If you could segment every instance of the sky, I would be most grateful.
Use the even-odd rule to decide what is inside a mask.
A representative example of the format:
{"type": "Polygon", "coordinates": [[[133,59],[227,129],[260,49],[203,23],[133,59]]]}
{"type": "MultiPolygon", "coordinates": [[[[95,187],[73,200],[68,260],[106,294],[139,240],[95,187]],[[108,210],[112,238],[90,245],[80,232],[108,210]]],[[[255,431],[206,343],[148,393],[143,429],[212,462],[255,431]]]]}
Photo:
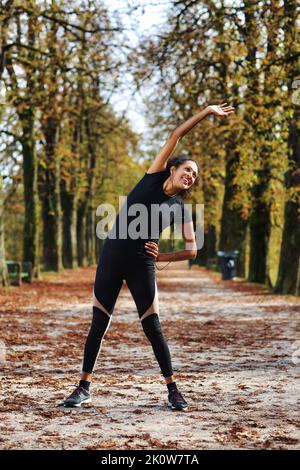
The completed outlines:
{"type": "MultiPolygon", "coordinates": [[[[133,45],[138,43],[140,35],[146,32],[148,34],[152,31],[155,35],[155,29],[165,23],[167,16],[166,17],[167,8],[172,3],[168,0],[103,0],[106,6],[111,13],[117,12],[122,17],[122,23],[130,29],[134,29],[134,31],[127,31],[126,33],[133,45]],[[139,6],[130,17],[126,12],[128,9],[128,4],[131,6],[139,6]]],[[[143,94],[148,92],[145,90],[141,90],[141,93],[135,93],[132,97],[132,91],[130,81],[130,75],[123,77],[128,84],[128,88],[124,91],[122,89],[122,94],[116,93],[112,100],[112,104],[115,110],[117,115],[121,114],[127,108],[127,115],[134,130],[142,134],[147,133],[147,124],[144,117],[143,100],[143,94]]]]}

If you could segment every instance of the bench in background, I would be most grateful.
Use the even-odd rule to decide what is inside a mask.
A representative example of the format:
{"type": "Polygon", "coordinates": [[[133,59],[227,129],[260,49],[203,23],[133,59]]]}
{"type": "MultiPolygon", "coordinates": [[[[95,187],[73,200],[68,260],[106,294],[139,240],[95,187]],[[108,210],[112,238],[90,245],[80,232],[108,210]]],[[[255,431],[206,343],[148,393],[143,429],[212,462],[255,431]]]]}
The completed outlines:
{"type": "Polygon", "coordinates": [[[20,286],[21,285],[23,281],[31,283],[32,279],[32,263],[30,262],[7,261],[6,261],[7,268],[8,272],[8,276],[10,285],[16,285],[20,286]]]}

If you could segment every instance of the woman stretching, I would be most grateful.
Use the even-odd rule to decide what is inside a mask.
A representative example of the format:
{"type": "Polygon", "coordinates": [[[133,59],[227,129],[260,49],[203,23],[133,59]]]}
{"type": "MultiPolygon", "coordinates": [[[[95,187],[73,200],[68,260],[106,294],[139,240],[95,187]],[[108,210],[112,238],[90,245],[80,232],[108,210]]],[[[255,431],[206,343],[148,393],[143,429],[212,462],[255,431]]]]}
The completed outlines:
{"type": "Polygon", "coordinates": [[[143,177],[128,195],[127,201],[116,218],[113,228],[105,239],[100,255],[95,278],[93,304],[93,318],[85,346],[81,379],[77,388],[62,404],[66,407],[77,407],[92,400],[89,389],[95,364],[101,348],[102,340],[108,329],[115,304],[124,279],[133,297],[144,332],[150,342],[168,389],[168,406],[173,410],[185,410],[188,405],[177,387],[173,373],[170,352],[162,331],[159,319],[159,310],[155,271],[155,261],[176,261],[196,258],[197,250],[193,222],[190,214],[186,212],[182,200],[197,180],[199,171],[197,163],[191,158],[170,158],[179,140],[207,115],[226,116],[234,112],[234,108],[225,103],[219,106],[212,105],[190,118],[171,133],[167,141],[143,177]],[[158,246],[159,237],[162,230],[176,221],[176,213],[180,218],[180,223],[185,244],[185,250],[169,253],[159,253],[158,246]],[[142,221],[141,234],[137,237],[131,234],[130,226],[134,219],[130,210],[137,204],[144,206],[147,215],[142,221]],[[158,208],[158,225],[153,224],[152,208],[158,208]],[[165,217],[163,209],[170,208],[169,217],[165,217]],[[126,211],[126,233],[124,237],[124,215],[126,211]],[[123,233],[120,237],[120,228],[123,233]]]}

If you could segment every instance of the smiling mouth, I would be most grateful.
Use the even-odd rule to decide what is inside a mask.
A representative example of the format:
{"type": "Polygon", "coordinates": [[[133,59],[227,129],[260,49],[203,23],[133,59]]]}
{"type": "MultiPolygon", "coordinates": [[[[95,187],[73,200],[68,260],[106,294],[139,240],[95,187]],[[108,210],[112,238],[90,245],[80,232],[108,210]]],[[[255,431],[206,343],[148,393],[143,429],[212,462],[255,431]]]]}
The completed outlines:
{"type": "Polygon", "coordinates": [[[190,183],[189,180],[185,179],[187,178],[182,178],[184,183],[187,185],[191,184],[190,183]]]}

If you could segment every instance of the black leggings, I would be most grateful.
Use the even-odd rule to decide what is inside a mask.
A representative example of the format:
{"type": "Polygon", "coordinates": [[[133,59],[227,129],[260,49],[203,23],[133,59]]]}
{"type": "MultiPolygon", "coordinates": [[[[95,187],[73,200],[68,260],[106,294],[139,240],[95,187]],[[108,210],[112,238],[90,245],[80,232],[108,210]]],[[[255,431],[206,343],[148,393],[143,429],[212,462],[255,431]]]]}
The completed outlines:
{"type": "Polygon", "coordinates": [[[106,241],[101,252],[96,274],[94,289],[93,316],[91,327],[85,344],[83,366],[83,372],[92,373],[100,350],[103,337],[108,329],[115,304],[124,280],[125,280],[135,302],[144,332],[151,343],[154,353],[164,377],[173,375],[170,352],[162,331],[159,319],[159,310],[154,262],[152,256],[145,253],[144,249],[136,250],[115,250],[116,246],[110,241],[106,241]]]}

